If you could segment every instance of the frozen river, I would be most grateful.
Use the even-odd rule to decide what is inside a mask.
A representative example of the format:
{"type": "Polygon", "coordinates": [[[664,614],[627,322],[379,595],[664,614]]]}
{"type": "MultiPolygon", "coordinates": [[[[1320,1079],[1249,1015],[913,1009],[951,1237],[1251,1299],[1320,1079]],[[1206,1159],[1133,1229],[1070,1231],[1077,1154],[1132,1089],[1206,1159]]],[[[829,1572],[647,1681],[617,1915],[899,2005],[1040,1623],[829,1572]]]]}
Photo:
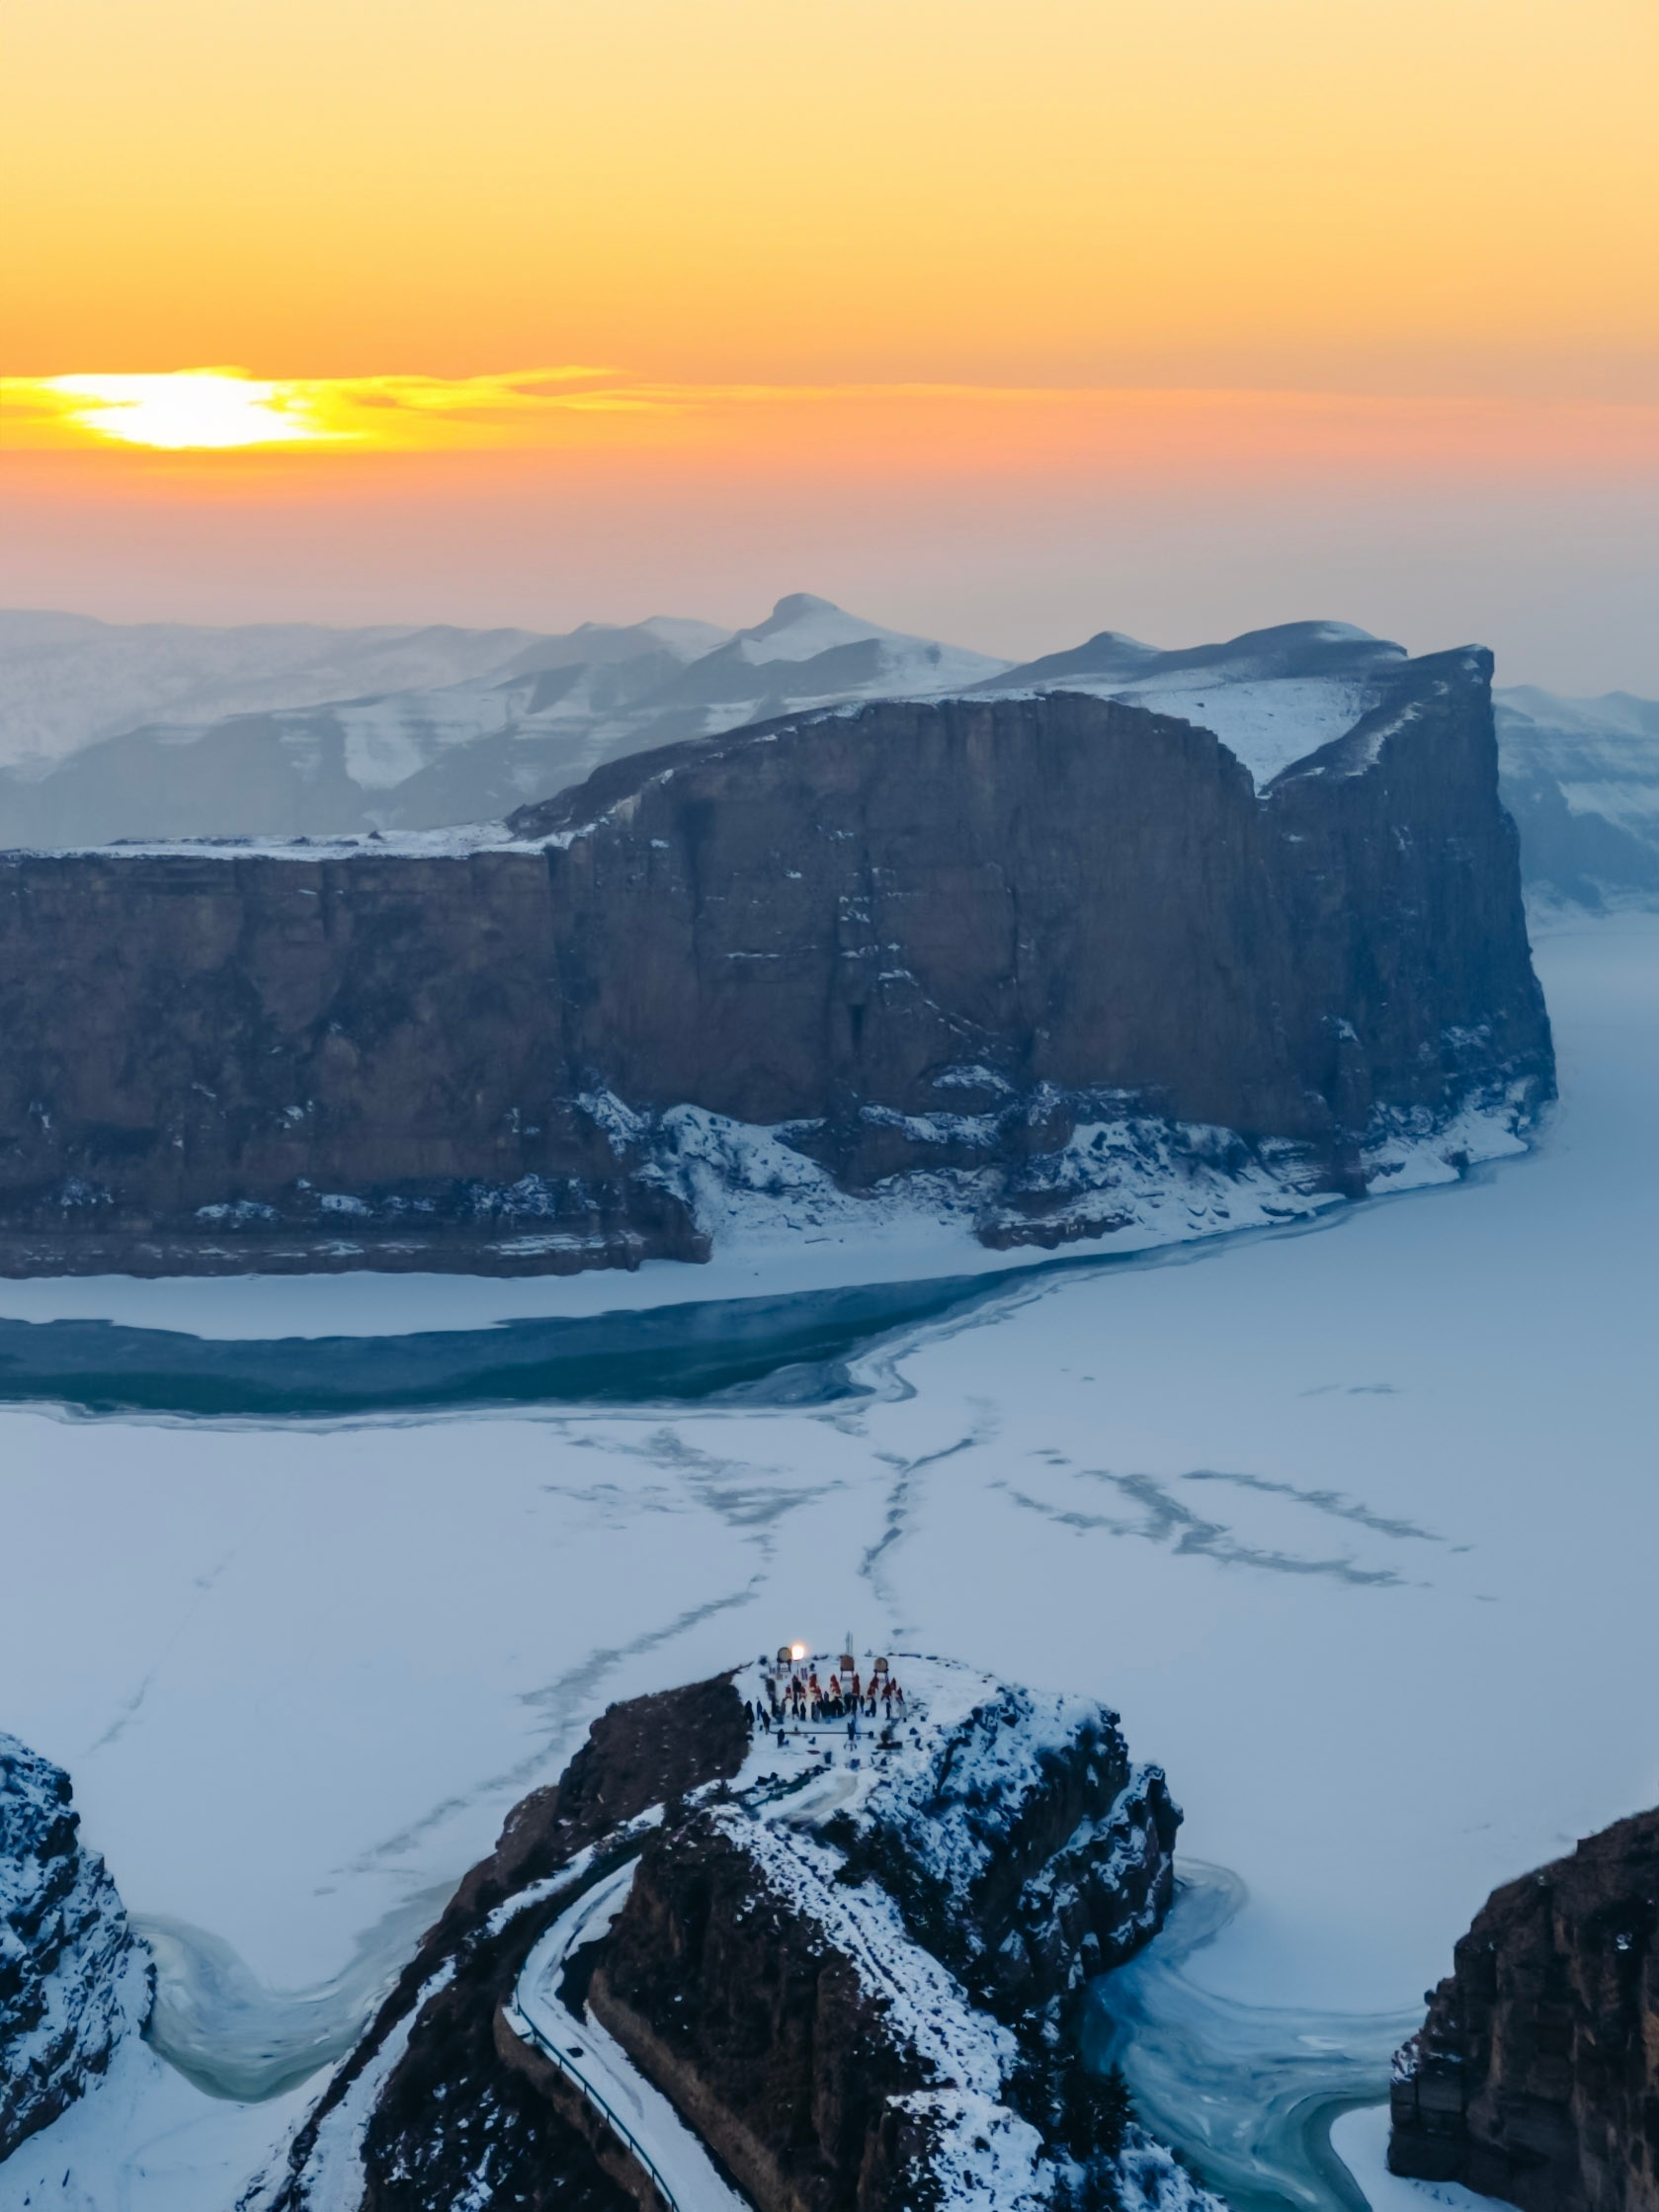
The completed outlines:
{"type": "MultiPolygon", "coordinates": [[[[1181,1851],[1211,1867],[1120,2001],[1140,2101],[1227,2184],[1254,2160],[1267,2203],[1342,2203],[1295,2149],[1309,2106],[1376,2093],[1378,2062],[1489,1889],[1659,1794],[1653,1562],[1659,1553],[1653,1262],[1659,1234],[1659,917],[1626,917],[1545,936],[1537,958],[1556,1024],[1564,1102],[1535,1154],[1452,1188],[1349,1209],[1322,1226],[1114,1266],[1078,1265],[893,1310],[805,1308],[769,1320],[800,1384],[795,1404],[750,1397],[772,1354],[712,1378],[740,1395],[701,1399],[697,1346],[659,1401],[276,1421],[168,1413],[167,1356],[131,1351],[159,1411],[96,1417],[12,1406],[0,1414],[8,1576],[0,1625],[0,1723],[70,1769],[87,1825],[135,1914],[159,1924],[165,2037],[200,2077],[244,2095],[281,2088],[339,2045],[440,1890],[489,1845],[509,1803],[556,1771],[605,1702],[721,1668],[796,1632],[957,1654],[1022,1679],[1094,1691],[1120,1709],[1134,1752],[1163,1761],[1188,1815],[1181,1851]],[[1274,2141],[1239,2150],[1241,2112],[1270,2104],[1285,2117],[1274,2141]],[[1182,2089],[1205,2075],[1223,2088],[1206,2113],[1182,2089]]],[[[232,2112],[172,2079],[167,2128],[225,2132],[232,2112]]],[[[508,1286],[521,1327],[559,1312],[560,1286],[508,1286]]],[[[0,1286],[0,1311],[40,1321],[31,1287],[0,1286]]],[[[22,2202],[17,2160],[0,2172],[2,2212],[22,2202]]],[[[124,2206],[153,2212],[130,2175],[124,2206]]]]}

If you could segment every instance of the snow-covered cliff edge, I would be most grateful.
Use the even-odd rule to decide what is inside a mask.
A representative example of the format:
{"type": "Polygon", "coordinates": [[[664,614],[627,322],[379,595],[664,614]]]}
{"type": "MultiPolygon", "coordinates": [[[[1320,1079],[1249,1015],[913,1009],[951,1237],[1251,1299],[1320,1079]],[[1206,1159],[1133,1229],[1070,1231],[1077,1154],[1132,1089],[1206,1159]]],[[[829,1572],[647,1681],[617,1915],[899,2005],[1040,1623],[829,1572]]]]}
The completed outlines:
{"type": "Polygon", "coordinates": [[[118,2043],[140,2028],[150,2004],[150,1962],[130,1932],[119,1894],[100,1857],[81,1847],[68,1775],[7,1734],[0,1734],[0,2160],[54,2119],[108,2067],[118,2043]]]}
{"type": "Polygon", "coordinates": [[[1081,2065],[1067,2003],[1085,1976],[1153,1935],[1168,1900],[1177,1812],[1156,1768],[1132,1768],[1115,1716],[1086,1700],[1035,1695],[942,1661],[891,1655],[904,1697],[870,1701],[868,1654],[858,1713],[826,1655],[817,1692],[794,1699],[765,1666],[611,1709],[559,1783],[516,1811],[495,1854],[470,1875],[366,2037],[297,2132],[283,2170],[246,2198],[247,2212],[440,2212],[485,2200],[604,2212],[662,2202],[772,2212],[914,2212],[931,2205],[1008,2212],[1128,2205],[1214,2212],[1214,2202],[1131,2121],[1119,2084],[1091,2079],[1081,2065]],[[928,1878],[946,1905],[946,1933],[917,1898],[928,1878]]]}

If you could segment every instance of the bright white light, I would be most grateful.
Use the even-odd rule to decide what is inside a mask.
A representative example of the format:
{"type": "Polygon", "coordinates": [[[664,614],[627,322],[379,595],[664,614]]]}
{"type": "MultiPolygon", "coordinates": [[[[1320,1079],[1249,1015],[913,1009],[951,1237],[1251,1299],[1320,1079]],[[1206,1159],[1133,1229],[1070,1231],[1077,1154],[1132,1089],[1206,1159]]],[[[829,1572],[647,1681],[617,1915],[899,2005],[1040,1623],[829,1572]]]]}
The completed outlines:
{"type": "Polygon", "coordinates": [[[808,1647],[803,1643],[795,1642],[790,1647],[790,1655],[792,1660],[796,1662],[804,1660],[808,1654],[808,1647]]]}
{"type": "Polygon", "coordinates": [[[214,449],[315,441],[330,435],[316,424],[307,402],[290,387],[219,370],[194,370],[160,374],[68,375],[45,380],[50,388],[79,403],[70,410],[83,427],[114,441],[167,450],[214,449]]]}

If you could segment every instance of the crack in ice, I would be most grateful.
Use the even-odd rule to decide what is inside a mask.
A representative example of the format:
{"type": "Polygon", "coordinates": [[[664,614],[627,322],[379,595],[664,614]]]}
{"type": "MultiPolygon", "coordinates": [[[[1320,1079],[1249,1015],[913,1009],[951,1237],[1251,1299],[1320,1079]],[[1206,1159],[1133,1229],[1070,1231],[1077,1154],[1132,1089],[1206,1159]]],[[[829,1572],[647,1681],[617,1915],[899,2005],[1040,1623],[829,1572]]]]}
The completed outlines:
{"type": "Polygon", "coordinates": [[[1350,1558],[1314,1558],[1250,1545],[1237,1539],[1225,1524],[1204,1519],[1173,1497],[1155,1477],[1087,1469],[1078,1472],[1093,1479],[1114,1484],[1144,1511],[1140,1521],[1051,1504],[1003,1484],[1014,1505],[1083,1533],[1098,1530],[1167,1546],[1175,1555],[1203,1556],[1223,1565],[1236,1565],[1299,1577],[1325,1577],[1356,1587],[1402,1587],[1405,1579],[1391,1568],[1363,1569],[1350,1558]]]}

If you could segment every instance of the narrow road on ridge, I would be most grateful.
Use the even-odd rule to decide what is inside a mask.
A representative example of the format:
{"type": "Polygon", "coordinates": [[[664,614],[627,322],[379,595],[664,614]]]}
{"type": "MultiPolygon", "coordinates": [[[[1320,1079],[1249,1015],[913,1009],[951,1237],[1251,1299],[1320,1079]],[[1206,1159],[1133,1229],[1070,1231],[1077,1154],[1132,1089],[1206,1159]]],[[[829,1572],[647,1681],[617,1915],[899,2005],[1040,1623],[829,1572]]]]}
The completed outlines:
{"type": "Polygon", "coordinates": [[[625,2051],[586,2010],[579,2016],[562,2002],[559,1989],[569,1955],[603,1935],[623,1907],[636,1871],[632,1860],[583,1894],[545,1932],[528,1956],[506,2015],[509,2025],[573,2080],[625,2146],[640,2156],[671,2200],[671,2212],[751,2212],[750,2205],[721,2178],[699,2138],[687,2127],[666,2097],[642,2077],[625,2051]]]}

